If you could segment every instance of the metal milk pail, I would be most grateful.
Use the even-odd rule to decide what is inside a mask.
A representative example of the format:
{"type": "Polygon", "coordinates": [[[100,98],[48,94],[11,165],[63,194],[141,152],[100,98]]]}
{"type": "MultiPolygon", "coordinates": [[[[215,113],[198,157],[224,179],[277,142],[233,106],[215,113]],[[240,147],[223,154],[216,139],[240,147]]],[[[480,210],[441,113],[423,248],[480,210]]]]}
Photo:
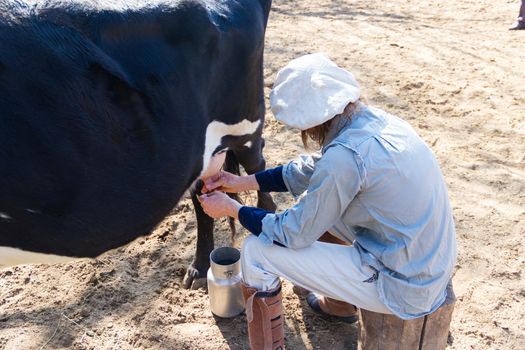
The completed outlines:
{"type": "Polygon", "coordinates": [[[243,312],[245,307],[241,287],[240,250],[229,247],[222,247],[213,250],[210,256],[210,268],[207,273],[207,278],[208,292],[211,310],[214,315],[225,318],[228,318],[236,316],[243,312]]]}

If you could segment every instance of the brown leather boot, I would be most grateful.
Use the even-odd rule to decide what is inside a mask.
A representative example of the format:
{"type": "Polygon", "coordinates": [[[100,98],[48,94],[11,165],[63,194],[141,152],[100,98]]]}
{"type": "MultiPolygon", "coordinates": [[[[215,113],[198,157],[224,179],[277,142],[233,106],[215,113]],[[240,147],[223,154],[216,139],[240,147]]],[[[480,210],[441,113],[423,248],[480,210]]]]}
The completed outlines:
{"type": "Polygon", "coordinates": [[[243,284],[242,285],[243,294],[246,304],[246,311],[248,327],[249,342],[251,350],[284,350],[284,315],[282,301],[281,285],[279,282],[279,286],[274,289],[267,291],[261,291],[243,284]]]}
{"type": "Polygon", "coordinates": [[[307,297],[307,302],[314,312],[324,317],[330,318],[344,322],[349,323],[355,323],[358,319],[358,315],[357,308],[352,304],[327,297],[318,295],[314,293],[310,293],[307,297]]]}
{"type": "Polygon", "coordinates": [[[334,236],[328,232],[326,232],[317,240],[321,242],[330,243],[344,245],[350,245],[349,243],[342,240],[337,237],[334,236]]]}

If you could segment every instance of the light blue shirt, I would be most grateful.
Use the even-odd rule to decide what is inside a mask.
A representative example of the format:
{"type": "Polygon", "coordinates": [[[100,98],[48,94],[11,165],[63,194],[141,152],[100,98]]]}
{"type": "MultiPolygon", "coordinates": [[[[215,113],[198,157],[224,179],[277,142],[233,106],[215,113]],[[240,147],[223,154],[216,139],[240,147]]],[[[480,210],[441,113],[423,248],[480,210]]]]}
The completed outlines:
{"type": "Polygon", "coordinates": [[[352,118],[336,117],[321,153],[300,157],[283,167],[283,179],[289,191],[296,197],[304,194],[296,205],[284,212],[266,215],[262,222],[262,232],[259,237],[266,245],[275,240],[290,248],[306,247],[316,241],[327,230],[352,242],[361,255],[362,264],[370,265],[379,272],[377,286],[381,301],[396,315],[404,319],[412,319],[435,311],[445,301],[447,284],[451,278],[456,259],[455,229],[446,186],[434,154],[408,123],[379,109],[363,106],[352,118]]]}

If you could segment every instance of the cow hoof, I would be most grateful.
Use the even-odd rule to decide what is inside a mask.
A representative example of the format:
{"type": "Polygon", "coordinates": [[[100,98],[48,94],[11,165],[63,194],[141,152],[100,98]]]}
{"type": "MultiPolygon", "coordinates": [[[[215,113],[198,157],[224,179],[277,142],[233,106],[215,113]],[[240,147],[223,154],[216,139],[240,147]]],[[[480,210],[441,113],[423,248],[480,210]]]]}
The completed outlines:
{"type": "Polygon", "coordinates": [[[206,285],[206,279],[205,274],[200,272],[199,269],[196,268],[192,265],[188,267],[187,271],[183,280],[183,287],[186,289],[198,289],[206,285]]]}
{"type": "Polygon", "coordinates": [[[195,278],[192,283],[190,288],[191,290],[204,289],[206,290],[207,288],[207,279],[205,278],[195,278]]]}

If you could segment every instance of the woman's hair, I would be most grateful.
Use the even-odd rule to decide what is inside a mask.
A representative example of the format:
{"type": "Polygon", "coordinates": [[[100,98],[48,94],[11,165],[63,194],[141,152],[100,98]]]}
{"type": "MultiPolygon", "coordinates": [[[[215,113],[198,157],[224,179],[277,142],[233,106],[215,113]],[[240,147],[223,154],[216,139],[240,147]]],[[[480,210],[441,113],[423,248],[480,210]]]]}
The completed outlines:
{"type": "Polygon", "coordinates": [[[306,149],[310,148],[308,142],[309,139],[315,142],[318,147],[322,147],[324,143],[329,130],[333,121],[335,117],[340,116],[344,116],[350,119],[358,107],[360,101],[366,104],[366,100],[360,98],[357,102],[353,103],[349,103],[341,114],[337,115],[323,123],[314,127],[301,131],[301,137],[303,144],[306,149]]]}

